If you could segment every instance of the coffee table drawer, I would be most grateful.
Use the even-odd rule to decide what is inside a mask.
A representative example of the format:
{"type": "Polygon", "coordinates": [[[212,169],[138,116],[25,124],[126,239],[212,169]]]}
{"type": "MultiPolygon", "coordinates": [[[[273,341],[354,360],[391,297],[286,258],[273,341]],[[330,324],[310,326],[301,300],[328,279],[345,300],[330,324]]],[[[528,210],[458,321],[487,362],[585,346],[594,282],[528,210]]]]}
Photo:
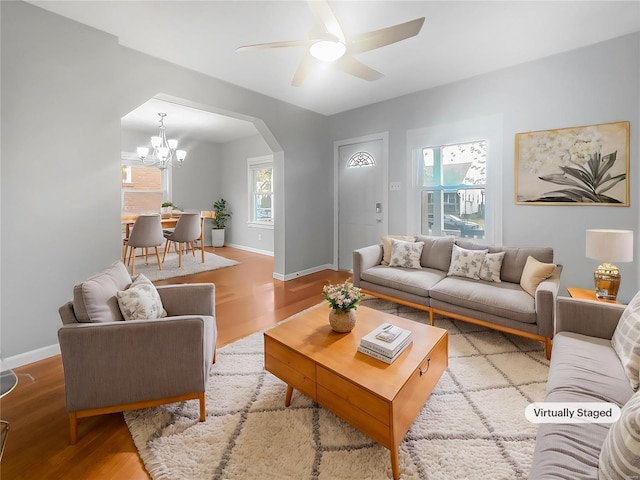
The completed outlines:
{"type": "Polygon", "coordinates": [[[327,390],[339,397],[345,402],[355,406],[384,424],[388,425],[390,420],[390,410],[389,403],[381,398],[369,392],[325,368],[318,366],[317,371],[317,381],[318,385],[324,386],[327,390]]]}
{"type": "Polygon", "coordinates": [[[313,361],[272,339],[265,336],[265,369],[270,372],[292,387],[316,401],[316,384],[315,365],[313,361]]]}

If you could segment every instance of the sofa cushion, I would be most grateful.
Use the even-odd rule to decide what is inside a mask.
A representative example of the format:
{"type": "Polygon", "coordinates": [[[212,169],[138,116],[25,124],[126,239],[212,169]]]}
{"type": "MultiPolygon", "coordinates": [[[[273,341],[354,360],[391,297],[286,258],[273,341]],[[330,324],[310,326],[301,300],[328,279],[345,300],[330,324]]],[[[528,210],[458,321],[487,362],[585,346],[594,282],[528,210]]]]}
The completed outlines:
{"type": "Polygon", "coordinates": [[[379,265],[366,270],[361,273],[361,279],[372,284],[378,285],[425,297],[429,295],[430,289],[445,277],[445,272],[433,269],[424,269],[418,270],[399,267],[397,268],[392,268],[385,266],[379,265]]]}
{"type": "Polygon", "coordinates": [[[479,273],[479,278],[486,281],[500,283],[501,281],[500,274],[505,252],[501,252],[497,253],[487,253],[484,258],[479,273]]]}
{"type": "Polygon", "coordinates": [[[488,249],[490,253],[496,253],[504,251],[505,255],[502,266],[501,273],[501,280],[514,283],[520,283],[522,273],[528,257],[531,256],[537,260],[544,263],[553,263],[553,249],[550,247],[519,247],[487,246],[477,241],[459,238],[454,242],[462,248],[476,250],[488,249]]]}
{"type": "Polygon", "coordinates": [[[505,282],[499,283],[479,281],[465,278],[452,276],[444,279],[431,288],[429,293],[432,298],[443,302],[474,310],[480,311],[521,322],[533,324],[537,321],[534,299],[516,284],[505,282]]]}
{"type": "Polygon", "coordinates": [[[96,322],[124,321],[116,297],[116,293],[127,288],[131,282],[131,277],[122,262],[116,262],[100,273],[91,277],[82,283],[74,286],[73,306],[77,321],[83,323],[96,322]]]}
{"type": "Polygon", "coordinates": [[[489,250],[470,250],[462,248],[454,244],[451,259],[450,266],[447,275],[450,276],[457,276],[475,279],[479,279],[480,270],[486,254],[489,250]]]}
{"type": "MultiPolygon", "coordinates": [[[[553,350],[547,385],[547,394],[544,402],[613,402],[620,406],[624,405],[633,393],[627,381],[622,367],[608,339],[601,339],[570,332],[560,332],[553,338],[553,350]]],[[[551,424],[540,424],[537,435],[533,464],[529,475],[529,479],[558,478],[569,478],[573,480],[592,480],[598,477],[598,460],[602,447],[611,425],[606,423],[580,424],[551,424]]]]}
{"type": "Polygon", "coordinates": [[[160,296],[156,288],[148,278],[140,273],[126,290],[117,292],[116,295],[121,312],[125,320],[147,320],[161,318],[167,316],[167,312],[164,310],[160,296]]]}
{"type": "Polygon", "coordinates": [[[522,288],[533,297],[535,297],[536,290],[540,283],[552,275],[556,268],[556,264],[544,263],[540,262],[533,257],[529,255],[523,270],[520,282],[522,288]]]}
{"type": "Polygon", "coordinates": [[[620,419],[612,425],[605,439],[599,458],[598,479],[605,480],[624,478],[629,479],[640,478],[640,392],[638,392],[622,407],[620,419]]]}
{"type": "Polygon", "coordinates": [[[383,258],[381,263],[388,266],[391,258],[391,253],[392,247],[391,240],[394,239],[409,242],[415,242],[415,236],[387,235],[381,237],[383,249],[383,258]]]}
{"type": "Polygon", "coordinates": [[[624,311],[617,325],[611,340],[611,344],[619,357],[631,386],[634,390],[638,389],[640,378],[640,294],[639,291],[627,306],[624,311]]]}
{"type": "Polygon", "coordinates": [[[421,265],[426,268],[431,268],[447,272],[449,269],[454,241],[454,237],[417,236],[416,241],[424,243],[421,259],[421,265]]]}
{"type": "Polygon", "coordinates": [[[416,269],[421,269],[420,260],[421,255],[424,244],[423,242],[409,242],[391,239],[392,248],[391,249],[391,257],[389,263],[389,267],[402,267],[416,269]]]}

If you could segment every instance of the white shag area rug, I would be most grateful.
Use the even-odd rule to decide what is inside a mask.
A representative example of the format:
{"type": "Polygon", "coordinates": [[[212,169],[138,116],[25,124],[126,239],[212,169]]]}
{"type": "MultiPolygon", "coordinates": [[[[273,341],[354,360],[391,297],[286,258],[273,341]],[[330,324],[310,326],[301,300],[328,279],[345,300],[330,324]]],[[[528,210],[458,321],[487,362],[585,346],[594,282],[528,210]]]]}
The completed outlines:
{"type": "MultiPolygon", "coordinates": [[[[205,262],[202,263],[201,251],[196,249],[195,258],[191,252],[183,253],[182,264],[180,268],[178,254],[171,252],[167,253],[165,261],[162,265],[162,270],[159,270],[157,261],[154,250],[150,249],[149,253],[148,264],[145,264],[145,258],[141,256],[136,257],[135,274],[141,273],[145,275],[149,280],[154,281],[181,276],[233,266],[240,263],[212,253],[205,252],[205,262]]],[[[160,259],[162,260],[163,251],[160,251],[160,259]]],[[[131,267],[127,266],[130,272],[131,267]]]]}
{"type": "MultiPolygon", "coordinates": [[[[167,479],[195,480],[206,479],[262,480],[267,479],[358,479],[391,479],[390,452],[296,390],[289,408],[284,407],[286,385],[264,369],[263,336],[260,332],[217,350],[217,363],[212,366],[206,394],[207,422],[198,422],[198,401],[191,401],[124,413],[125,419],[148,472],[154,480],[167,479]]],[[[543,400],[548,368],[542,344],[469,324],[442,318],[436,324],[449,330],[449,366],[407,434],[400,448],[400,474],[402,479],[454,480],[459,479],[526,479],[530,468],[538,426],[525,420],[524,411],[529,403],[543,400]]],[[[365,305],[428,324],[428,313],[376,299],[366,299],[365,305]]]]}

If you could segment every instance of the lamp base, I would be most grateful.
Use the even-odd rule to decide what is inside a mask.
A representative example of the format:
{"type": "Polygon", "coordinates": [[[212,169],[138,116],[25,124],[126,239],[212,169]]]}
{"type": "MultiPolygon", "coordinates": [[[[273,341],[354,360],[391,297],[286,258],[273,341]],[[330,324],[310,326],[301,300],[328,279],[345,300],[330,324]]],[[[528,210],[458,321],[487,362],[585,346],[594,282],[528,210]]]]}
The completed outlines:
{"type": "Polygon", "coordinates": [[[603,263],[598,267],[594,273],[594,280],[596,296],[598,298],[615,301],[616,300],[621,280],[621,276],[618,267],[607,263],[603,263]]]}

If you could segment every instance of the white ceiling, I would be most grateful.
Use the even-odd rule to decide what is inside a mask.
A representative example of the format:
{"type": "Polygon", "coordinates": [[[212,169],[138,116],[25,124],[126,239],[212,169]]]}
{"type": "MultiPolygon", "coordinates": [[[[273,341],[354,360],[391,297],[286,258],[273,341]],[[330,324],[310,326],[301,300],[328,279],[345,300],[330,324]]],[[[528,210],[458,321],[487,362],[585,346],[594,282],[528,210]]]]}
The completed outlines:
{"type": "Polygon", "coordinates": [[[306,1],[280,1],[58,1],[29,1],[43,8],[115,35],[122,45],[248,89],[325,115],[329,115],[585,46],[640,30],[640,1],[383,1],[328,1],[346,33],[353,35],[393,25],[424,16],[426,20],[421,32],[416,37],[356,56],[358,60],[383,73],[385,77],[377,81],[368,82],[328,68],[313,75],[300,87],[292,87],[291,81],[303,54],[302,47],[236,53],[236,48],[243,45],[305,38],[316,22],[306,1]]]}

